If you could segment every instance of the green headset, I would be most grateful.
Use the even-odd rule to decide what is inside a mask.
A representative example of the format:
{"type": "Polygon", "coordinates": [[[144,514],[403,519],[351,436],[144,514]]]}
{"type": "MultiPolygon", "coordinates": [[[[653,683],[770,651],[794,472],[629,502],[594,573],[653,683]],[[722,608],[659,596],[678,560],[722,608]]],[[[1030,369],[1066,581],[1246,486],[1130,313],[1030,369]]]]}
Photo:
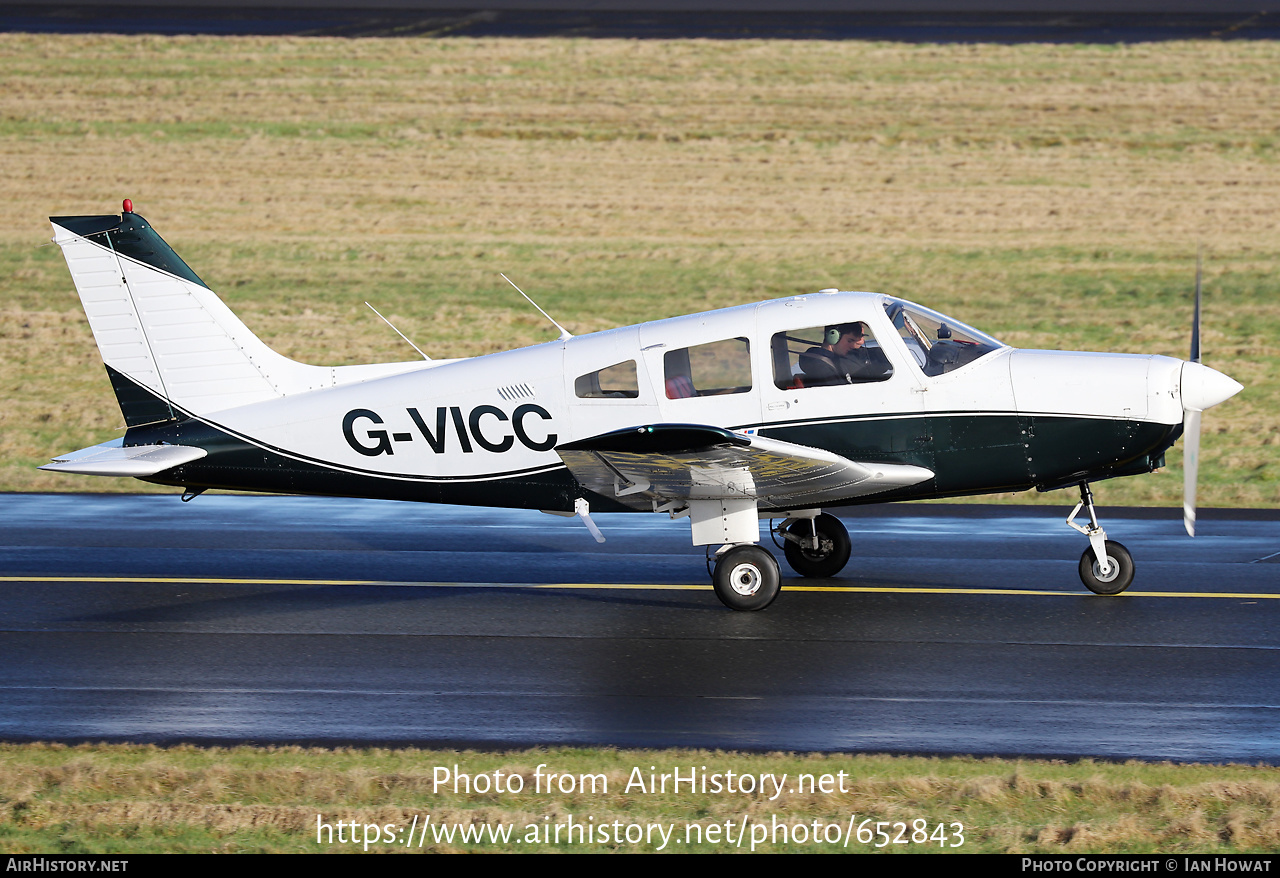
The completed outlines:
{"type": "Polygon", "coordinates": [[[848,332],[856,331],[855,327],[860,329],[862,325],[859,321],[854,323],[842,324],[826,327],[824,335],[824,343],[833,346],[838,343],[842,335],[848,332]]]}

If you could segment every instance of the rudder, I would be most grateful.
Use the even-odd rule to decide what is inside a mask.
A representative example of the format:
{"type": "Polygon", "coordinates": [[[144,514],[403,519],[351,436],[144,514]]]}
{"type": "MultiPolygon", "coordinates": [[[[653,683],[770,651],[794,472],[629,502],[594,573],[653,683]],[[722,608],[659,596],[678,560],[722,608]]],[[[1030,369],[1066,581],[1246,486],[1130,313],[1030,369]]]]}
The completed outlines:
{"type": "Polygon", "coordinates": [[[55,242],[61,247],[127,422],[130,426],[159,419],[169,403],[196,414],[210,413],[333,384],[332,370],[295,362],[269,349],[226,306],[128,203],[122,215],[51,217],[55,242]],[[148,404],[146,390],[161,398],[148,404]]]}

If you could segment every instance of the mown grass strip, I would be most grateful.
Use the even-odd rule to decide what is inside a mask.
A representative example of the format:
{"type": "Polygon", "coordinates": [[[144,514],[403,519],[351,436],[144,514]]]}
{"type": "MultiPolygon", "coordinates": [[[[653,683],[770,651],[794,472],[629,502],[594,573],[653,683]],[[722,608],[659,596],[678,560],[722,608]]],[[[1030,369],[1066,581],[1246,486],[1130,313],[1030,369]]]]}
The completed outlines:
{"type": "MultiPolygon", "coordinates": [[[[317,838],[317,824],[352,823],[380,828],[369,852],[538,851],[653,851],[661,840],[523,841],[463,842],[457,829],[511,825],[517,838],[528,838],[529,828],[556,824],[700,827],[702,844],[668,844],[666,850],[714,852],[739,849],[723,837],[709,843],[705,833],[716,826],[811,827],[804,835],[777,835],[756,845],[760,851],[841,851],[840,843],[815,843],[812,827],[883,822],[940,826],[962,825],[964,844],[956,848],[933,841],[883,845],[889,850],[1027,853],[1210,853],[1274,851],[1280,841],[1280,769],[1265,766],[1147,764],[832,754],[745,753],[691,750],[589,750],[556,748],[501,752],[400,749],[214,748],[117,745],[0,744],[0,842],[9,853],[111,853],[160,851],[289,852],[362,852],[363,844],[317,838]],[[423,845],[404,844],[404,830],[425,825],[456,827],[451,842],[427,834],[423,845]],[[687,783],[673,792],[671,775],[678,770],[684,777],[719,778],[720,790],[687,783]]],[[[876,850],[854,839],[850,852],[876,850]]]]}

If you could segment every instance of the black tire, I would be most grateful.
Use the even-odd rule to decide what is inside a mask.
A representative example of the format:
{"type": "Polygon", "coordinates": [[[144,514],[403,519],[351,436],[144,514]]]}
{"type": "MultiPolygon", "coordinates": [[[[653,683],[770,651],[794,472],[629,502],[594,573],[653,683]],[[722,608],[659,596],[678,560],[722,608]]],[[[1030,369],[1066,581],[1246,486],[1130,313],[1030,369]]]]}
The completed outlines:
{"type": "Polygon", "coordinates": [[[768,607],[779,594],[781,581],[779,566],[771,554],[758,546],[744,545],[728,549],[717,559],[713,574],[713,584],[716,595],[728,608],[741,611],[757,611],[768,607]]]}
{"type": "Polygon", "coordinates": [[[1114,571],[1106,577],[1101,576],[1092,546],[1086,549],[1081,558],[1079,566],[1079,574],[1082,581],[1088,589],[1099,595],[1117,595],[1126,590],[1134,579],[1134,565],[1129,551],[1120,543],[1108,540],[1105,544],[1105,549],[1109,559],[1116,565],[1114,571]]]}
{"type": "MultiPolygon", "coordinates": [[[[846,528],[837,517],[824,513],[814,519],[820,546],[819,551],[804,548],[788,539],[783,542],[784,554],[789,565],[802,576],[817,578],[829,578],[839,573],[847,565],[851,552],[851,542],[846,528]]],[[[788,528],[788,533],[800,537],[811,537],[810,522],[802,519],[795,522],[788,528]]]]}

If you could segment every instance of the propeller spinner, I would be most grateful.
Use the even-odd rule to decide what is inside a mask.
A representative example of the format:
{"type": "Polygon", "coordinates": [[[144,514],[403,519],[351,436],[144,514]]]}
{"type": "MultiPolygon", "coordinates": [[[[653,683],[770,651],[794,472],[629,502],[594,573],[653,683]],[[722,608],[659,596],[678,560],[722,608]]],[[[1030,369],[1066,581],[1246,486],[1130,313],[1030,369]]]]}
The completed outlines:
{"type": "Polygon", "coordinates": [[[1184,453],[1184,526],[1189,536],[1195,536],[1197,486],[1200,444],[1201,414],[1204,410],[1222,402],[1239,392],[1244,387],[1229,376],[1201,364],[1201,311],[1202,287],[1201,259],[1198,253],[1197,262],[1194,314],[1189,361],[1183,365],[1181,380],[1181,399],[1184,412],[1183,429],[1184,453]]]}

